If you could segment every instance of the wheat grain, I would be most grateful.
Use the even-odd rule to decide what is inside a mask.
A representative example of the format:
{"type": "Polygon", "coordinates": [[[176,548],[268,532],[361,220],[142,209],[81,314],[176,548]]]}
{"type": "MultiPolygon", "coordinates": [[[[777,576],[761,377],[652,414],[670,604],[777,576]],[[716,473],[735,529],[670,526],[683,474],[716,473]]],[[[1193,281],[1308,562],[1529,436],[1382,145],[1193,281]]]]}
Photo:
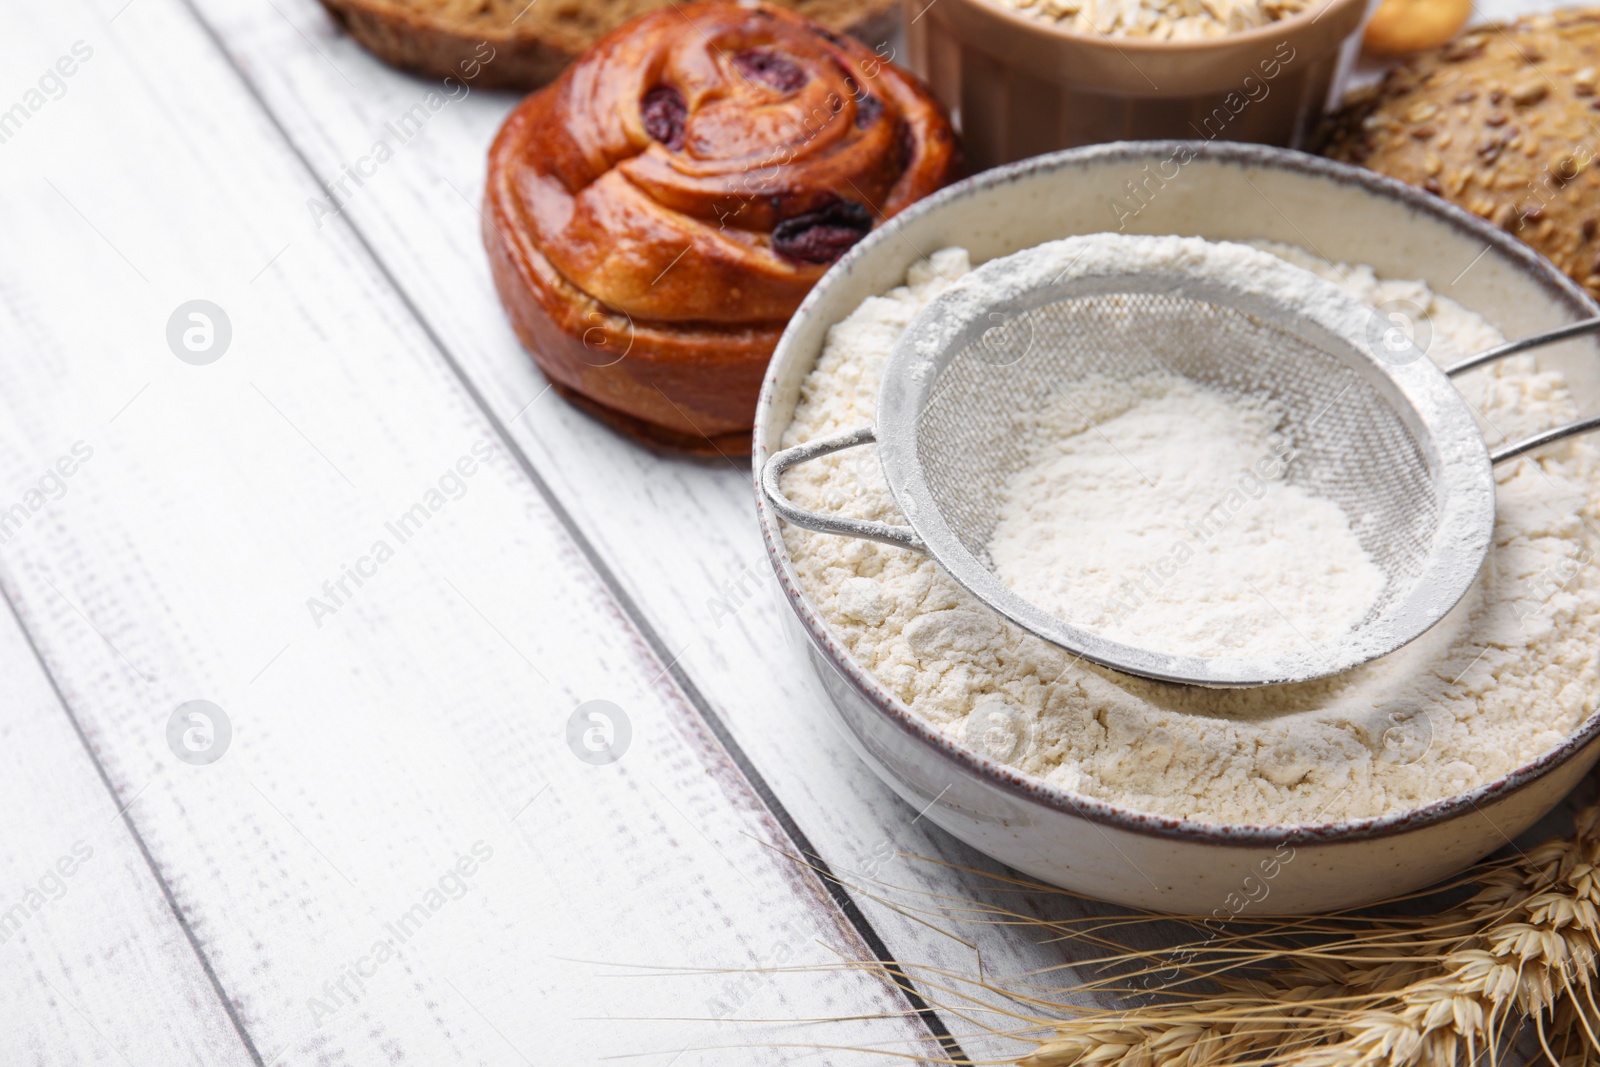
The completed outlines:
{"type": "MultiPolygon", "coordinates": [[[[1600,808],[1590,807],[1578,816],[1573,837],[1546,842],[1509,864],[1484,867],[1477,892],[1455,908],[1347,936],[1288,953],[1290,964],[1243,983],[1232,983],[1214,1005],[1245,1013],[1273,1003],[1310,1005],[1304,1010],[1283,1015],[1278,1033],[1251,1032],[1251,1042],[1232,1046],[1219,1039],[1205,1046],[1208,1056],[1183,1062],[1219,1067],[1241,1063],[1240,1054],[1283,1045],[1319,1025],[1314,1047],[1302,1050],[1294,1062],[1305,1067],[1452,1065],[1499,1046],[1505,1034],[1527,1019],[1557,1037],[1561,1054],[1545,1040],[1551,1060],[1600,1057],[1600,1013],[1592,989],[1600,950],[1600,883],[1594,863],[1600,856],[1600,808]]],[[[1172,1029],[1163,1009],[1134,1009],[1122,1015],[1115,1062],[1132,1064],[1137,1050],[1158,1048],[1172,1029]]],[[[1067,1053],[1092,1046],[1093,1028],[1077,1019],[1057,1023],[1058,1041],[1043,1046],[1059,1064],[1097,1064],[1092,1052],[1073,1060],[1067,1053]]],[[[1296,934],[1301,927],[1286,923],[1280,934],[1296,934]]],[[[1255,936],[1272,936],[1269,927],[1255,936]]]]}
{"type": "MultiPolygon", "coordinates": [[[[1500,1063],[1510,1045],[1530,1035],[1554,1067],[1600,1067],[1600,1009],[1595,988],[1600,962],[1600,809],[1599,804],[1579,812],[1572,836],[1553,839],[1508,858],[1480,863],[1445,885],[1357,910],[1305,917],[1233,917],[1226,933],[1204,926],[1206,916],[1155,916],[1135,912],[1048,919],[991,901],[962,900],[875,883],[846,887],[915,921],[1026,927],[1044,941],[1094,949],[1069,965],[1104,975],[1063,985],[1046,984],[1068,963],[1006,979],[909,964],[850,963],[920,994],[938,1012],[972,1026],[978,1034],[1027,1042],[1032,1048],[1012,1061],[1019,1067],[1448,1067],[1500,1063]],[[1163,949],[1129,949],[1117,941],[1119,932],[1154,919],[1184,920],[1208,931],[1202,940],[1163,949]],[[1136,999],[1151,977],[1168,976],[1159,1001],[1114,1008],[1084,1006],[1098,995],[1136,999]],[[1398,907],[1449,891],[1462,899],[1427,915],[1400,914],[1398,907]]],[[[1010,892],[1056,894],[1066,892],[1017,878],[961,868],[1010,892]]],[[[898,854],[901,861],[955,866],[898,854]]]]}
{"type": "MultiPolygon", "coordinates": [[[[1600,805],[1579,812],[1573,833],[1504,859],[1480,864],[1451,884],[1471,894],[1431,915],[1377,915],[1369,911],[1297,918],[1237,918],[1241,932],[1217,934],[1173,950],[1130,950],[1116,943],[1115,932],[1149,916],[1121,915],[1045,921],[995,904],[939,900],[931,910],[877,899],[924,921],[929,916],[1028,926],[1060,941],[1096,947],[1092,958],[1074,964],[1104,969],[1107,975],[1061,988],[1040,986],[1050,971],[1008,980],[928,971],[939,1006],[989,1033],[1032,1041],[1034,1048],[1015,1062],[1021,1067],[1425,1067],[1495,1062],[1523,1032],[1533,1032],[1549,1061],[1561,1067],[1600,1067],[1600,1011],[1594,990],[1600,953],[1600,805]],[[1086,1008],[1075,1002],[1089,994],[1128,994],[1131,983],[1173,973],[1161,1002],[1118,1009],[1086,1008]],[[1005,1018],[1005,1029],[980,1020],[1005,1018]]],[[[1017,879],[1001,879],[1015,889],[1045,889],[1017,879]]]]}

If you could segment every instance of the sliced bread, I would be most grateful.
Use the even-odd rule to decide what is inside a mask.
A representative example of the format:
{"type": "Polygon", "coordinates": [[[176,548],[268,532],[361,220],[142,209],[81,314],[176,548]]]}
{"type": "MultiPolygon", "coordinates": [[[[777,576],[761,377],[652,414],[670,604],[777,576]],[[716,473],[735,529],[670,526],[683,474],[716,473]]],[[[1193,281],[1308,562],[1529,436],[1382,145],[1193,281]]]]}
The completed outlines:
{"type": "MultiPolygon", "coordinates": [[[[567,64],[607,32],[641,14],[666,5],[672,0],[321,0],[355,40],[392,65],[440,79],[453,76],[470,82],[474,87],[532,89],[552,81],[567,64]]],[[[888,39],[898,18],[896,0],[770,0],[777,6],[789,8],[835,31],[847,33],[872,46],[888,39]]]]}

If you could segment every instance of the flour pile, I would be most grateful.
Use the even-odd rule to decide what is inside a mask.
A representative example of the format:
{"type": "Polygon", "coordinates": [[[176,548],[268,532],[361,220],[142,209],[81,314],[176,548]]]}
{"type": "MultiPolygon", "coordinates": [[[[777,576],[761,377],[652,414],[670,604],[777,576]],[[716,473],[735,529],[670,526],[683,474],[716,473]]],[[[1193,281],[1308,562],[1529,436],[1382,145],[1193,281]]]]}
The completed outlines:
{"type": "MultiPolygon", "coordinates": [[[[1271,824],[1311,823],[1396,813],[1474,788],[1548,751],[1594,711],[1600,679],[1600,577],[1583,534],[1600,516],[1600,469],[1593,447],[1579,439],[1497,468],[1497,524],[1491,553],[1474,587],[1444,620],[1400,652],[1331,679],[1251,690],[1210,690],[1144,681],[1093,667],[1002,621],[921,555],[889,546],[787,528],[783,533],[801,582],[849,653],[910,708],[961,742],[985,745],[995,722],[1014,722],[1027,743],[998,739],[996,757],[1070,790],[1144,811],[1213,822],[1271,824]]],[[[785,446],[872,422],[880,377],[891,346],[917,311],[970,267],[963,249],[946,249],[910,269],[906,286],[869,300],[831,330],[818,364],[806,379],[785,446]]],[[[1563,379],[1519,357],[1458,380],[1493,443],[1550,426],[1577,413],[1563,379]]],[[[1332,266],[1295,249],[1268,248],[1374,305],[1402,299],[1426,311],[1433,338],[1429,356],[1446,364],[1502,340],[1485,321],[1416,282],[1380,279],[1366,266],[1332,266]]],[[[802,506],[888,522],[903,522],[871,450],[857,449],[794,468],[785,477],[785,490],[802,506]]]]}
{"type": "Polygon", "coordinates": [[[988,546],[997,576],[1010,588],[1045,610],[1085,629],[1154,651],[1205,657],[1308,651],[1347,634],[1364,619],[1385,586],[1385,575],[1363,549],[1340,506],[1283,480],[1292,445],[1282,430],[1287,414],[1265,397],[1225,395],[1173,374],[1159,373],[1124,381],[1097,375],[1076,384],[1031,420],[1030,436],[1040,443],[1006,486],[1000,517],[988,546]]]}

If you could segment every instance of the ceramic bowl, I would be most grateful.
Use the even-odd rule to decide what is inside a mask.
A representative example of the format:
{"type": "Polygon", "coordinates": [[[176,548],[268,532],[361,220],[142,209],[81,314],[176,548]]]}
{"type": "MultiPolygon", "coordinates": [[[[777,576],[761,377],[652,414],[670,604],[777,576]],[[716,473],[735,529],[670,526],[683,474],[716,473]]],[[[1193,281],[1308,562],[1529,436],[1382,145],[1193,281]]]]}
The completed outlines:
{"type": "MultiPolygon", "coordinates": [[[[844,647],[798,581],[775,515],[758,493],[757,506],[765,542],[805,650],[854,749],[875,773],[925,817],[973,847],[1034,878],[1111,902],[1183,914],[1298,913],[1340,908],[1429,885],[1507,843],[1561,801],[1600,757],[1600,715],[1592,717],[1555,749],[1472,792],[1384,818],[1285,826],[1210,824],[1151,814],[1069,792],[962,747],[891,695],[844,647]]],[[[867,297],[899,285],[910,263],[947,245],[965,246],[976,264],[1051,239],[1106,230],[1225,239],[1268,239],[1299,245],[1329,260],[1372,265],[1381,276],[1426,280],[1435,291],[1479,312],[1511,338],[1600,313],[1600,307],[1548,262],[1502,231],[1424,192],[1369,172],[1291,151],[1244,144],[1139,141],[1066,151],[985,172],[921,201],[859,244],[817,284],[783,335],[766,376],[757,415],[753,463],[758,473],[790,422],[801,382],[820,354],[826,331],[867,297]]],[[[1564,370],[1588,412],[1600,409],[1600,349],[1590,340],[1547,349],[1540,362],[1564,370]]]]}
{"type": "Polygon", "coordinates": [[[1298,146],[1309,135],[1328,104],[1339,97],[1341,76],[1353,57],[1368,0],[1332,0],[1281,21],[1219,37],[1176,41],[1084,34],[1009,8],[995,0],[903,0],[910,64],[957,118],[970,164],[975,171],[1058,149],[1118,140],[1179,137],[1298,146]]]}

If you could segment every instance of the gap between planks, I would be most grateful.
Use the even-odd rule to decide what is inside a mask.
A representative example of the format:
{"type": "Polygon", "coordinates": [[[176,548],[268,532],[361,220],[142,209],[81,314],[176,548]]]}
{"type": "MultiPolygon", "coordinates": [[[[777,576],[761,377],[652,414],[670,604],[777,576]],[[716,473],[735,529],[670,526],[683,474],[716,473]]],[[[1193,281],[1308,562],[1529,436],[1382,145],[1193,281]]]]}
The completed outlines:
{"type": "Polygon", "coordinates": [[[178,925],[233,1028],[256,1067],[267,1066],[221,983],[210,960],[201,945],[131,815],[132,800],[124,804],[109,774],[89,740],[58,679],[45,659],[32,631],[24,619],[5,581],[0,581],[0,596],[57,702],[94,769],[96,775],[117,808],[117,818],[125,828],[178,925]]]}
{"type": "MultiPolygon", "coordinates": [[[[829,898],[868,948],[886,968],[903,998],[951,1060],[966,1059],[957,1038],[894,957],[847,887],[837,877],[731,733],[630,594],[506,426],[364,232],[346,213],[340,212],[340,220],[518,465],[663,667],[661,676],[670,676],[684,699],[710,730],[731,761],[826,889],[829,898]]],[[[327,192],[310,161],[246,70],[240,65],[216,29],[192,0],[180,1],[319,191],[327,192]]],[[[262,1060],[251,1044],[250,1051],[259,1065],[262,1060]]]]}

